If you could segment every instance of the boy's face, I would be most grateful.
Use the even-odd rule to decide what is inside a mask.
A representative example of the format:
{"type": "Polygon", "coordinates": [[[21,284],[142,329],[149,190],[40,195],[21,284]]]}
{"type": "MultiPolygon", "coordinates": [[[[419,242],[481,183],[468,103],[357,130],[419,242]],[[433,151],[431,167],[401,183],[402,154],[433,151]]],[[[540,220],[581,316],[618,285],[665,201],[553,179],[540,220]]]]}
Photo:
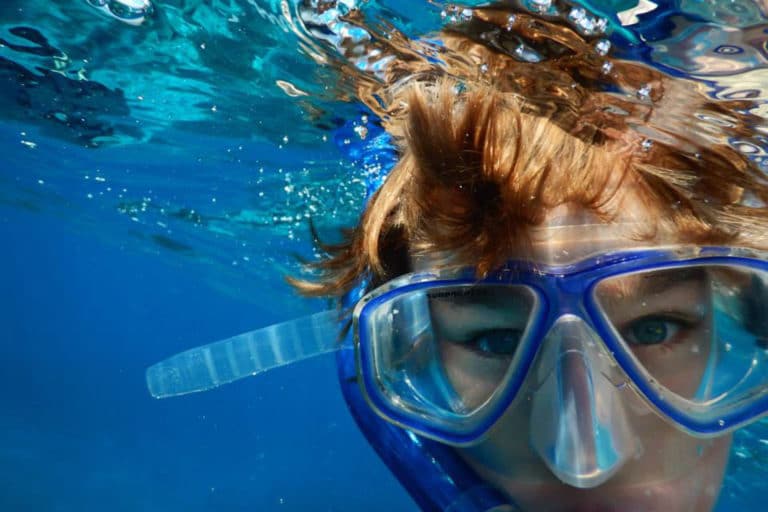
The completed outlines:
{"type": "MultiPolygon", "coordinates": [[[[480,443],[457,449],[464,459],[482,478],[508,494],[525,511],[582,512],[627,511],[682,511],[705,512],[711,510],[719,493],[731,443],[731,435],[705,441],[682,432],[657,415],[635,392],[597,383],[608,378],[593,369],[591,374],[569,360],[578,350],[570,348],[561,340],[568,337],[554,328],[543,341],[542,354],[550,347],[549,357],[541,355],[529,373],[523,392],[480,443]],[[584,474],[583,484],[566,483],[568,468],[589,467],[589,459],[598,453],[588,448],[601,442],[589,415],[589,407],[612,419],[617,449],[618,459],[601,475],[584,474]],[[564,413],[552,405],[546,388],[553,379],[571,395],[572,410],[564,413]],[[570,449],[551,454],[565,438],[570,444],[570,449]],[[572,367],[554,377],[553,364],[572,367]],[[566,453],[573,459],[583,458],[586,462],[557,460],[566,453]]],[[[659,276],[652,282],[636,275],[603,285],[596,292],[605,308],[632,336],[667,336],[675,342],[640,346],[634,355],[648,367],[655,367],[660,384],[681,395],[692,398],[704,375],[708,353],[712,319],[709,302],[709,277],[694,270],[659,276]],[[643,319],[660,317],[655,310],[673,311],[680,322],[664,320],[647,326],[643,319]]],[[[560,208],[550,213],[546,227],[579,224],[583,227],[542,230],[540,238],[536,240],[534,259],[546,263],[580,259],[582,254],[637,247],[631,226],[644,219],[636,215],[604,225],[572,208],[560,208]]],[[[462,396],[489,396],[492,390],[482,389],[499,381],[493,372],[503,372],[505,368],[495,368],[493,359],[454,346],[441,354],[447,377],[462,396]]],[[[462,309],[462,315],[433,303],[432,314],[441,316],[441,325],[462,330],[476,318],[493,325],[491,316],[504,314],[501,308],[462,309]]],[[[578,327],[573,343],[592,343],[591,332],[578,327]]],[[[414,262],[417,271],[432,266],[435,261],[414,262]]],[[[636,203],[630,211],[639,212],[636,203]]]]}

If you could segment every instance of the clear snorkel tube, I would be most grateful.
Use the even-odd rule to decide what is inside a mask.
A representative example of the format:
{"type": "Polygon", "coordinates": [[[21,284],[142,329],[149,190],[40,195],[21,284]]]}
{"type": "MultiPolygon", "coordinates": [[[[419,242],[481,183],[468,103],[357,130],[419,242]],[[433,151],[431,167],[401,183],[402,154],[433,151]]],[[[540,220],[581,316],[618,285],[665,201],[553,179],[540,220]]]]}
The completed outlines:
{"type": "Polygon", "coordinates": [[[177,354],[148,368],[146,372],[146,382],[151,395],[156,398],[165,398],[212,389],[249,376],[255,376],[265,371],[294,363],[336,350],[340,347],[335,334],[339,328],[338,311],[325,311],[300,319],[272,325],[177,354]]]}

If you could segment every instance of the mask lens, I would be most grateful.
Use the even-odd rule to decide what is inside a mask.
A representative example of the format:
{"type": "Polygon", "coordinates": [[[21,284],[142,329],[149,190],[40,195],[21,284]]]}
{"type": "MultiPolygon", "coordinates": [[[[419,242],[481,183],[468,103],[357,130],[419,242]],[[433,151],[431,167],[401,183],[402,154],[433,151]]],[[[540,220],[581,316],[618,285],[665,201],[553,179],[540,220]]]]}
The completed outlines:
{"type": "Polygon", "coordinates": [[[361,327],[370,341],[370,360],[362,363],[372,369],[378,391],[389,405],[410,416],[448,427],[454,431],[466,431],[476,427],[482,416],[479,411],[486,407],[507,378],[514,359],[525,339],[538,303],[535,293],[526,286],[488,285],[468,284],[425,287],[398,293],[360,317],[361,327]]]}
{"type": "Polygon", "coordinates": [[[768,320],[768,275],[764,271],[746,266],[712,264],[651,270],[603,279],[595,288],[595,298],[613,330],[628,348],[647,375],[669,391],[693,403],[694,410],[705,410],[696,406],[705,406],[713,413],[727,412],[746,404],[768,384],[767,360],[768,320]]]}

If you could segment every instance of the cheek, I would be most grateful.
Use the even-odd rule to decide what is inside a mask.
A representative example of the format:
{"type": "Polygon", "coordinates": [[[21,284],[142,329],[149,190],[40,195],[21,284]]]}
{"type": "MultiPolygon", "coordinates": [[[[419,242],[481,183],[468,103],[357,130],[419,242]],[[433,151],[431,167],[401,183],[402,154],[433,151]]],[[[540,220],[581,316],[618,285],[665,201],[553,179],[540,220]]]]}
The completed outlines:
{"type": "Polygon", "coordinates": [[[507,411],[484,437],[481,441],[474,445],[458,449],[462,457],[484,480],[501,489],[507,489],[507,482],[512,481],[520,485],[536,485],[548,483],[559,483],[531,447],[530,405],[528,401],[522,397],[512,407],[512,411],[507,411]]]}

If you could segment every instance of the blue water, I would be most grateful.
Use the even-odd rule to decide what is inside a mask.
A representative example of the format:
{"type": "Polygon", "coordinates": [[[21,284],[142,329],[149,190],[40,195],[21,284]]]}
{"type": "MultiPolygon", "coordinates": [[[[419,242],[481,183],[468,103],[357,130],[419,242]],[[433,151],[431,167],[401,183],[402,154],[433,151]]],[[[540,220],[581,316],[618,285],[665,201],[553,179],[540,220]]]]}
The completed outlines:
{"type": "MultiPolygon", "coordinates": [[[[176,400],[154,401],[145,390],[144,368],[178,350],[292,315],[290,307],[273,309],[223,292],[200,280],[191,268],[110,244],[66,227],[56,218],[4,206],[0,210],[0,234],[6,245],[0,256],[2,303],[0,358],[0,509],[9,511],[168,510],[329,510],[413,510],[413,506],[355,429],[338,392],[332,358],[318,359],[287,372],[278,371],[213,392],[176,400]]],[[[244,284],[243,295],[290,294],[276,277],[270,281],[244,284]]]]}
{"type": "MultiPolygon", "coordinates": [[[[324,302],[298,299],[282,278],[299,270],[294,256],[313,256],[307,225],[311,217],[326,238],[356,219],[366,190],[359,169],[335,137],[343,124],[361,121],[359,105],[337,102],[322,86],[335,80],[332,71],[316,66],[277,0],[154,0],[154,14],[138,28],[101,15],[84,0],[6,0],[0,8],[0,302],[0,511],[220,511],[224,510],[297,511],[415,510],[415,506],[358,433],[339,395],[333,360],[322,358],[198,395],[159,401],[150,398],[144,383],[145,367],[181,350],[328,307],[324,302]],[[277,81],[307,93],[289,96],[277,81]]],[[[723,96],[739,94],[738,72],[765,70],[763,19],[752,3],[664,2],[664,15],[644,14],[635,30],[645,43],[623,49],[627,55],[646,58],[676,74],[699,73],[723,96]],[[721,48],[741,48],[738,58],[721,48]],[[709,48],[708,60],[694,58],[709,48]]],[[[762,422],[738,433],[719,510],[758,510],[765,491],[764,476],[768,470],[768,424],[762,422]]],[[[419,3],[424,15],[413,15],[415,1],[370,1],[363,6],[411,34],[423,34],[440,26],[440,4],[419,3]]],[[[755,101],[768,99],[764,83],[754,78],[746,82],[755,101]]],[[[626,8],[632,1],[590,2],[607,12],[626,8]]]]}

